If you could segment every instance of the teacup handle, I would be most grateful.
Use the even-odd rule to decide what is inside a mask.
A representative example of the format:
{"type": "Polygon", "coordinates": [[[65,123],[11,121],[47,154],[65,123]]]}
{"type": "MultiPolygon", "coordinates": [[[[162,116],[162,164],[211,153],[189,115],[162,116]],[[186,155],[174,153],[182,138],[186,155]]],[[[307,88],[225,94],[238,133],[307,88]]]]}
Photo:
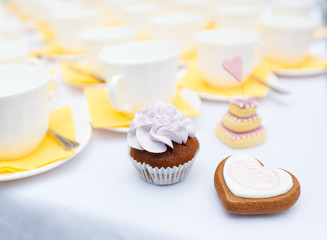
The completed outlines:
{"type": "Polygon", "coordinates": [[[117,93],[118,87],[122,82],[124,78],[125,77],[121,74],[117,75],[114,75],[114,76],[110,78],[108,85],[108,89],[110,101],[114,108],[120,111],[125,112],[129,112],[131,111],[131,107],[129,103],[125,102],[122,106],[119,102],[117,93]]]}
{"type": "Polygon", "coordinates": [[[259,65],[263,59],[265,54],[265,47],[263,41],[260,41],[259,46],[259,52],[256,57],[255,62],[255,66],[259,65]]]}
{"type": "Polygon", "coordinates": [[[52,83],[52,88],[49,92],[48,102],[49,104],[49,113],[50,113],[54,110],[59,98],[59,85],[57,81],[52,77],[51,76],[50,83],[51,85],[52,83]]]}

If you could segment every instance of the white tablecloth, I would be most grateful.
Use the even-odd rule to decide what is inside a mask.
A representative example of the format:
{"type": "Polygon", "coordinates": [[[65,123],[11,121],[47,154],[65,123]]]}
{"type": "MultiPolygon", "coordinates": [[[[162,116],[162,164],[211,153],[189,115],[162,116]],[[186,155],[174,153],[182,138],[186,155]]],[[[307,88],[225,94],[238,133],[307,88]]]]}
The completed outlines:
{"type": "MultiPolygon", "coordinates": [[[[301,78],[281,78],[279,82],[280,86],[291,91],[290,95],[283,96],[272,93],[265,99],[259,100],[260,106],[258,110],[268,131],[267,141],[258,147],[242,150],[233,150],[227,147],[215,137],[215,126],[229,106],[225,103],[203,102],[201,109],[202,116],[196,120],[199,126],[197,136],[200,142],[200,150],[194,165],[188,176],[183,182],[170,186],[161,187],[146,183],[139,176],[127,156],[126,135],[102,130],[94,130],[92,138],[86,149],[78,156],[64,165],[45,173],[25,179],[0,183],[0,239],[9,240],[94,239],[98,240],[107,239],[284,239],[326,239],[327,231],[326,225],[327,203],[327,100],[326,79],[324,75],[301,78]],[[300,180],[302,193],[297,203],[289,210],[280,214],[263,216],[240,216],[229,214],[224,210],[216,193],[213,183],[214,172],[219,162],[229,155],[240,152],[250,154],[256,157],[266,165],[281,167],[293,173],[300,180]]],[[[81,112],[81,105],[86,102],[82,91],[68,86],[61,82],[61,98],[58,106],[71,104],[75,112],[81,112]]],[[[324,51],[321,41],[315,45],[316,50],[324,51]]]]}

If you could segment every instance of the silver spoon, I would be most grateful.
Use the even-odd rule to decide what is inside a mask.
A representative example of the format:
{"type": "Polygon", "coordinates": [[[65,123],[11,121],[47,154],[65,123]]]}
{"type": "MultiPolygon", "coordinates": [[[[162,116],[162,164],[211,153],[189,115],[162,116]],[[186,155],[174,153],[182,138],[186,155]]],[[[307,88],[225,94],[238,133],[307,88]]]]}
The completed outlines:
{"type": "Polygon", "coordinates": [[[71,150],[77,148],[80,144],[77,142],[62,136],[50,129],[48,129],[48,131],[59,143],[65,150],[71,150]]]}
{"type": "Polygon", "coordinates": [[[276,87],[269,83],[264,81],[258,77],[254,75],[251,75],[252,78],[262,84],[266,86],[275,92],[279,94],[289,94],[290,92],[286,90],[281,89],[277,87],[276,87]]]}

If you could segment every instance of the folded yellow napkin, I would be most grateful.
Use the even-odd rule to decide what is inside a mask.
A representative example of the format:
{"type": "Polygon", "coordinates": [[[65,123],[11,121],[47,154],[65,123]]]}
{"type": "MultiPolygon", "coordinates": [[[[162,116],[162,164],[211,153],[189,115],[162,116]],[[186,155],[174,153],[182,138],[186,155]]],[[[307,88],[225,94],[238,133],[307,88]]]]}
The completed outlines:
{"type": "MultiPolygon", "coordinates": [[[[32,153],[24,157],[17,159],[8,161],[4,161],[0,160],[0,174],[7,173],[13,173],[17,172],[30,170],[38,168],[52,163],[72,156],[75,154],[75,150],[68,151],[64,150],[59,144],[48,132],[36,150],[32,153]]],[[[75,139],[75,133],[72,114],[70,106],[66,106],[59,109],[53,111],[50,117],[49,128],[53,130],[63,136],[71,139],[75,139]]]]}
{"type": "Polygon", "coordinates": [[[17,10],[19,7],[19,5],[18,4],[13,2],[8,2],[10,3],[7,3],[5,7],[6,7],[6,8],[9,12],[13,12],[17,10]]]}
{"type": "MultiPolygon", "coordinates": [[[[114,109],[110,102],[108,93],[106,89],[96,88],[86,88],[84,90],[87,100],[89,113],[93,127],[98,128],[113,128],[128,127],[130,122],[132,121],[133,117],[125,114],[114,109]]],[[[199,111],[195,109],[183,100],[178,92],[172,102],[179,110],[190,117],[193,116],[198,116],[200,115],[199,111]]]]}
{"type": "MultiPolygon", "coordinates": [[[[205,80],[205,79],[198,69],[195,61],[190,61],[187,71],[185,75],[179,83],[179,88],[188,88],[198,92],[203,93],[214,95],[230,96],[234,96],[245,95],[255,97],[264,97],[267,95],[268,91],[267,87],[261,84],[254,79],[250,77],[243,82],[239,87],[233,88],[216,88],[209,85],[205,80]]],[[[252,74],[257,77],[264,81],[268,81],[268,77],[270,72],[270,69],[268,65],[264,63],[262,63],[254,69],[252,74]]]]}
{"type": "Polygon", "coordinates": [[[280,69],[290,70],[299,69],[299,70],[304,69],[327,68],[327,61],[323,59],[318,58],[311,55],[310,55],[307,57],[301,62],[297,64],[293,65],[287,65],[276,62],[268,59],[264,59],[264,63],[268,65],[272,70],[272,71],[280,69]]]}
{"type": "Polygon", "coordinates": [[[55,39],[55,35],[53,31],[51,30],[47,24],[43,23],[39,23],[37,27],[37,30],[41,36],[44,41],[47,41],[55,39]]]}
{"type": "Polygon", "coordinates": [[[61,70],[61,72],[65,80],[68,84],[74,84],[72,85],[82,86],[86,84],[92,85],[93,84],[98,84],[100,83],[93,74],[94,74],[88,65],[84,63],[70,62],[58,62],[59,66],[61,70]],[[80,72],[78,71],[80,68],[80,72]]]}
{"type": "Polygon", "coordinates": [[[46,55],[50,56],[54,54],[57,55],[76,55],[84,53],[80,51],[73,51],[66,49],[57,42],[57,41],[54,40],[49,42],[44,46],[43,50],[43,54],[46,55]]]}

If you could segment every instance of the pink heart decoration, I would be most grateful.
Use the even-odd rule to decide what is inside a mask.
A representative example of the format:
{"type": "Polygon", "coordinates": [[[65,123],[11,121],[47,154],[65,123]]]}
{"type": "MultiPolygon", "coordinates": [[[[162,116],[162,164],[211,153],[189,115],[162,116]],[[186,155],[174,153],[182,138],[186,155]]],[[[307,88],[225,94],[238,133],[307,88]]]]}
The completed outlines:
{"type": "Polygon", "coordinates": [[[241,82],[242,80],[242,60],[240,56],[234,56],[231,60],[227,59],[223,60],[222,64],[223,68],[233,76],[237,81],[241,82]]]}

